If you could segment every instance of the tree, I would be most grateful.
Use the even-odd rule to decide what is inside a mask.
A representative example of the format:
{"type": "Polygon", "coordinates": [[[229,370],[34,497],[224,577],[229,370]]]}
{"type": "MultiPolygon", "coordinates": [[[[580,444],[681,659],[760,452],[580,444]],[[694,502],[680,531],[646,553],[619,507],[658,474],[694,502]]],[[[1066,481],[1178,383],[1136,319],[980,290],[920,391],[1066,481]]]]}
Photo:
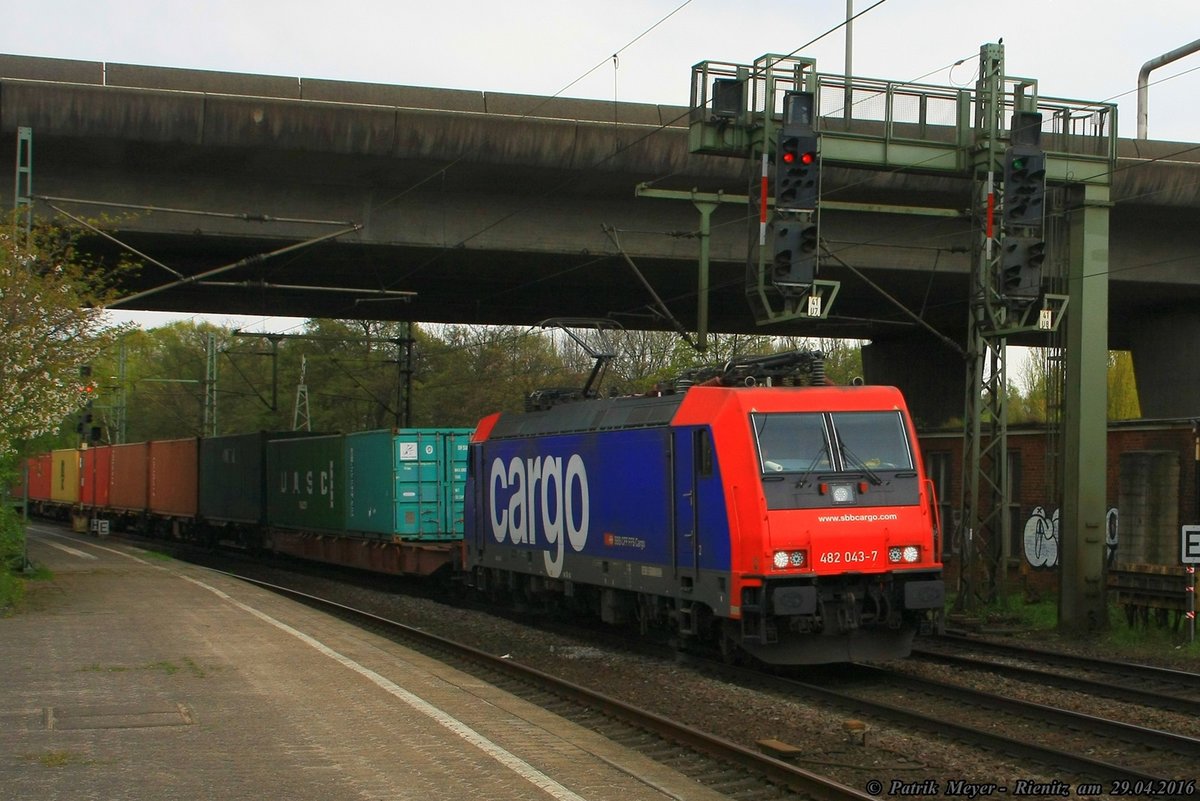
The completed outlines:
{"type": "Polygon", "coordinates": [[[1110,351],[1107,378],[1108,399],[1107,408],[1108,420],[1136,419],[1141,417],[1140,407],[1136,384],[1132,354],[1128,351],[1110,351]]]}
{"type": "MultiPolygon", "coordinates": [[[[29,441],[50,435],[57,429],[65,413],[81,409],[89,395],[90,363],[120,332],[103,327],[102,305],[111,295],[84,259],[75,251],[72,236],[60,229],[39,227],[18,240],[15,226],[12,234],[0,234],[0,318],[4,322],[0,346],[0,486],[8,486],[13,480],[21,448],[29,441]]],[[[0,514],[0,574],[24,566],[24,535],[19,522],[8,508],[0,514]]],[[[4,595],[13,583],[5,577],[0,583],[4,595]]]]}
{"type": "MultiPolygon", "coordinates": [[[[218,347],[226,342],[227,331],[210,324],[181,321],[147,331],[132,333],[122,343],[126,360],[126,396],[128,408],[136,412],[128,415],[126,442],[199,436],[204,433],[205,408],[205,384],[207,369],[207,338],[209,333],[217,334],[218,347]]],[[[115,388],[117,359],[110,353],[105,361],[104,384],[101,388],[105,411],[112,405],[106,387],[111,385],[115,388]]]]}
{"type": "MultiPolygon", "coordinates": [[[[1019,419],[1013,415],[1017,405],[1010,405],[1009,420],[1016,422],[1044,422],[1057,418],[1059,412],[1053,405],[1062,393],[1058,385],[1063,357],[1058,350],[1031,347],[1021,378],[1025,393],[1019,404],[1021,415],[1019,419]]],[[[1107,363],[1107,420],[1137,419],[1141,416],[1131,354],[1126,351],[1109,351],[1107,363]]]]}
{"type": "Polygon", "coordinates": [[[484,416],[497,411],[521,411],[526,399],[533,390],[552,387],[581,387],[586,374],[568,369],[551,336],[542,331],[508,326],[444,326],[435,333],[426,330],[419,334],[414,379],[414,418],[419,426],[473,426],[484,416]]]}
{"type": "Polygon", "coordinates": [[[8,234],[0,234],[0,317],[4,322],[4,335],[0,340],[0,459],[11,464],[21,443],[56,431],[67,413],[81,409],[88,395],[83,389],[92,379],[81,372],[122,333],[118,328],[104,328],[103,305],[113,295],[96,270],[75,249],[72,236],[61,229],[38,227],[21,243],[8,234]]]}

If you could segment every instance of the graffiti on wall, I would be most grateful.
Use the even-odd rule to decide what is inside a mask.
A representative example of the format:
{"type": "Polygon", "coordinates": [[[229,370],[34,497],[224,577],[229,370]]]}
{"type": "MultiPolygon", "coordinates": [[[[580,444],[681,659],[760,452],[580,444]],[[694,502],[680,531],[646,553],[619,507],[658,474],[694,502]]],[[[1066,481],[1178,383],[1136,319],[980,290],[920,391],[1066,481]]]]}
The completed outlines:
{"type": "Polygon", "coordinates": [[[1111,567],[1115,559],[1116,555],[1118,539],[1118,512],[1116,508],[1110,508],[1107,514],[1106,521],[1106,555],[1105,562],[1107,567],[1111,567]]]}
{"type": "Polygon", "coordinates": [[[1025,557],[1028,563],[1036,568],[1057,568],[1059,553],[1059,510],[1055,509],[1051,517],[1047,517],[1045,508],[1038,506],[1033,511],[1024,528],[1023,544],[1025,557]]]}
{"type": "MultiPolygon", "coordinates": [[[[1024,527],[1023,538],[1024,557],[1032,567],[1045,569],[1056,568],[1059,564],[1059,522],[1060,510],[1056,509],[1049,517],[1044,507],[1038,506],[1033,510],[1024,527]]],[[[1110,508],[1106,516],[1105,563],[1111,566],[1116,554],[1118,541],[1118,509],[1110,508]]]]}

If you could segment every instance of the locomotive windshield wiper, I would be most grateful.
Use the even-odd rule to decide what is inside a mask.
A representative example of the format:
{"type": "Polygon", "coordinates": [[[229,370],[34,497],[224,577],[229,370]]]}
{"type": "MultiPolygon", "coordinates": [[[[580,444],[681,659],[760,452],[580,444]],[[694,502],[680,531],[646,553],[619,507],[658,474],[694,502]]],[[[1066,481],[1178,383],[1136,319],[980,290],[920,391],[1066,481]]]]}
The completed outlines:
{"type": "Polygon", "coordinates": [[[870,468],[860,457],[855,454],[841,442],[839,442],[839,450],[843,458],[843,462],[865,473],[870,481],[877,486],[884,484],[883,479],[870,468]]]}
{"type": "Polygon", "coordinates": [[[818,464],[826,455],[825,447],[822,445],[814,458],[809,464],[800,479],[796,482],[795,487],[800,488],[807,486],[808,480],[818,464]]]}

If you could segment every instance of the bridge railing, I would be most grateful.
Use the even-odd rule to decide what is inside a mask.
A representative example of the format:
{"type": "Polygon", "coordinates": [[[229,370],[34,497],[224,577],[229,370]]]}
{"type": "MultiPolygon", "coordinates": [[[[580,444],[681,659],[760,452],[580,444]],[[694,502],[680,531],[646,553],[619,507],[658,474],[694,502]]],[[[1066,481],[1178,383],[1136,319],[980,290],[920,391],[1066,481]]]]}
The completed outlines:
{"type": "Polygon", "coordinates": [[[843,75],[818,75],[818,108],[821,132],[838,132],[867,137],[916,142],[956,143],[965,144],[970,141],[963,137],[971,131],[970,93],[961,89],[858,78],[847,81],[843,75]]]}
{"type": "MultiPolygon", "coordinates": [[[[704,61],[694,67],[689,128],[692,151],[748,158],[765,146],[764,129],[780,122],[781,94],[797,89],[815,89],[819,132],[825,135],[821,154],[831,161],[941,173],[970,171],[980,98],[974,88],[950,87],[815,73],[810,59],[767,55],[748,65],[704,61]],[[764,125],[767,115],[773,124],[764,125]]],[[[1064,174],[1073,170],[1079,160],[1106,163],[1116,156],[1116,105],[1054,98],[1037,98],[1031,102],[1042,115],[1042,146],[1052,158],[1059,157],[1064,174]]],[[[1007,81],[1001,103],[998,136],[1008,138],[1013,110],[1030,106],[1029,96],[1037,83],[1013,78],[1007,81]]]]}

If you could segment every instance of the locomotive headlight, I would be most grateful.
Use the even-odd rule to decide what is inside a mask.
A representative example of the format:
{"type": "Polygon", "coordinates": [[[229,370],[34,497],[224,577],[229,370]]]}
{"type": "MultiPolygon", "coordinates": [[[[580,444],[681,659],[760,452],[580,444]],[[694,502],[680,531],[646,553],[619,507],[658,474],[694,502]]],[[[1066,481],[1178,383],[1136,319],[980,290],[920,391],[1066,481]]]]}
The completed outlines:
{"type": "Polygon", "coordinates": [[[773,566],[777,569],[781,570],[789,568],[800,568],[806,566],[807,562],[807,555],[805,550],[787,551],[775,551],[772,560],[773,566]]]}
{"type": "Polygon", "coordinates": [[[853,485],[849,484],[834,484],[830,486],[832,502],[836,504],[845,504],[853,502],[855,498],[853,485]]]}
{"type": "Polygon", "coordinates": [[[918,546],[912,545],[907,546],[891,546],[888,550],[888,559],[889,563],[897,564],[902,562],[907,563],[915,563],[919,561],[920,557],[920,550],[918,546]]]}

